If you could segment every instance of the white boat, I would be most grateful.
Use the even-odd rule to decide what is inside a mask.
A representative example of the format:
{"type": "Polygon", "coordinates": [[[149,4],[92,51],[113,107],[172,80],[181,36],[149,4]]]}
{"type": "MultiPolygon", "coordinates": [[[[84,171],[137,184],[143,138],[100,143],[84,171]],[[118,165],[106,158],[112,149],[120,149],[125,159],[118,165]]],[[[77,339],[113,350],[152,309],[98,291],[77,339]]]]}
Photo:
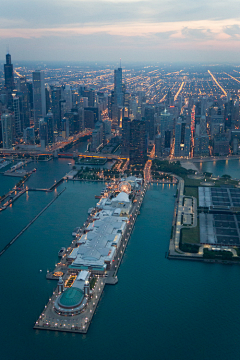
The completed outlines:
{"type": "Polygon", "coordinates": [[[72,163],[68,163],[68,165],[72,165],[72,163]]]}
{"type": "Polygon", "coordinates": [[[65,254],[66,250],[66,249],[67,248],[63,247],[59,250],[58,255],[60,257],[61,257],[65,254]]]}

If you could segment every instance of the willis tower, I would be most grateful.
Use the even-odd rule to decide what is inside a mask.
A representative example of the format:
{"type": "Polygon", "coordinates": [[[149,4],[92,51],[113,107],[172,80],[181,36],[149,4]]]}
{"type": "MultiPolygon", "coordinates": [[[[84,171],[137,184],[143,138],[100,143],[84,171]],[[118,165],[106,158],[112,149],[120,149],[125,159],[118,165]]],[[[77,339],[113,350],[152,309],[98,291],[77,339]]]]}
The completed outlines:
{"type": "Polygon", "coordinates": [[[13,65],[11,63],[11,56],[12,55],[8,54],[6,56],[6,64],[4,64],[5,83],[5,88],[9,90],[13,91],[15,85],[14,84],[13,67],[13,65]]]}
{"type": "Polygon", "coordinates": [[[12,92],[15,86],[14,81],[13,70],[13,66],[11,63],[11,55],[8,53],[6,56],[6,64],[4,64],[4,65],[5,85],[4,86],[6,90],[7,99],[7,103],[8,107],[12,107],[12,92]]]}

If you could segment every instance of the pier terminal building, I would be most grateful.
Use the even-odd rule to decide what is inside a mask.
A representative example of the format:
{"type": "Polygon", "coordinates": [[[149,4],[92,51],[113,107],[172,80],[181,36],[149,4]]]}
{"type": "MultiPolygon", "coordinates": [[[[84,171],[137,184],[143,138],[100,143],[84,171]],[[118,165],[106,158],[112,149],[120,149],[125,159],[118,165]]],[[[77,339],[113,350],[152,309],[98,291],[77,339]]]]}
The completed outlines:
{"type": "Polygon", "coordinates": [[[68,257],[69,269],[71,271],[87,270],[94,274],[100,275],[111,268],[118,249],[121,243],[122,237],[126,230],[132,208],[132,202],[129,197],[129,192],[139,190],[141,186],[141,180],[134,177],[120,180],[118,187],[120,191],[117,196],[113,197],[110,190],[100,200],[96,206],[97,211],[93,215],[92,220],[85,229],[83,234],[79,238],[77,242],[78,246],[74,248],[68,257]]]}

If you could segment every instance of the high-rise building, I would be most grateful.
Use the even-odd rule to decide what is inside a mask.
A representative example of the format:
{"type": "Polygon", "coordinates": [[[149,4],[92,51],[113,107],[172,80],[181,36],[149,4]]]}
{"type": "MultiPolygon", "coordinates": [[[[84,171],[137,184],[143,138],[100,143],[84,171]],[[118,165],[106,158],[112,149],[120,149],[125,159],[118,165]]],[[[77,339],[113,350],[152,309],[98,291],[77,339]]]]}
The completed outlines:
{"type": "Polygon", "coordinates": [[[48,112],[45,118],[44,117],[44,121],[47,123],[48,135],[48,144],[53,144],[54,142],[54,123],[53,114],[50,112],[48,112]]]}
{"type": "Polygon", "coordinates": [[[39,118],[39,132],[41,148],[44,149],[48,146],[48,128],[47,124],[44,119],[45,118],[41,118],[40,120],[39,118]]]}
{"type": "Polygon", "coordinates": [[[85,128],[90,129],[94,129],[95,124],[94,119],[94,112],[93,112],[89,110],[86,110],[89,108],[85,108],[87,109],[84,109],[84,124],[85,128]]]}
{"type": "Polygon", "coordinates": [[[153,106],[146,106],[145,109],[145,113],[146,129],[148,137],[149,140],[152,141],[154,140],[155,133],[155,129],[154,118],[155,110],[153,106]]]}
{"type": "Polygon", "coordinates": [[[24,129],[23,132],[24,141],[26,144],[33,145],[35,144],[35,132],[33,127],[28,127],[24,129]]]}
{"type": "Polygon", "coordinates": [[[160,129],[161,133],[163,133],[168,130],[173,131],[174,128],[173,115],[165,109],[161,114],[160,117],[160,129]]]}
{"type": "Polygon", "coordinates": [[[29,127],[30,123],[30,108],[31,106],[30,101],[30,97],[28,88],[28,84],[25,76],[21,76],[20,79],[20,92],[16,94],[21,98],[22,112],[22,127],[23,129],[29,127]]]}
{"type": "Polygon", "coordinates": [[[191,129],[189,125],[179,117],[177,122],[175,126],[175,142],[174,153],[176,157],[186,156],[188,157],[190,152],[191,134],[191,129]]]}
{"type": "Polygon", "coordinates": [[[107,120],[106,119],[103,123],[103,136],[105,142],[107,139],[111,134],[111,121],[107,120]]]}
{"type": "Polygon", "coordinates": [[[61,124],[62,126],[61,120],[62,116],[61,115],[60,100],[61,102],[61,88],[59,87],[55,87],[51,88],[52,110],[54,121],[54,130],[60,131],[61,129],[61,124]]]}
{"type": "Polygon", "coordinates": [[[130,124],[131,120],[127,117],[124,117],[122,121],[122,139],[121,150],[121,154],[124,155],[129,156],[130,138],[130,124]]]}
{"type": "Polygon", "coordinates": [[[155,154],[157,157],[161,157],[162,155],[162,139],[160,134],[159,134],[155,136],[155,154]]]}
{"type": "Polygon", "coordinates": [[[5,84],[5,88],[11,91],[13,90],[15,86],[14,81],[13,70],[13,66],[11,62],[11,56],[12,55],[8,54],[6,56],[6,64],[4,64],[4,68],[5,84]]]}
{"type": "Polygon", "coordinates": [[[14,122],[12,114],[8,113],[4,113],[1,117],[2,133],[3,148],[5,149],[9,149],[12,148],[13,140],[14,122]]]}
{"type": "Polygon", "coordinates": [[[62,99],[65,100],[65,111],[67,112],[71,110],[73,105],[72,98],[72,91],[70,85],[66,85],[62,90],[62,99]]]}
{"type": "Polygon", "coordinates": [[[207,134],[205,135],[198,135],[198,133],[195,137],[194,142],[194,156],[208,156],[209,154],[209,138],[207,134]]]}
{"type": "Polygon", "coordinates": [[[92,89],[86,89],[82,91],[81,92],[82,97],[84,97],[88,98],[88,106],[90,107],[94,107],[95,103],[95,91],[92,89]]]}
{"type": "Polygon", "coordinates": [[[204,116],[203,114],[200,118],[200,135],[206,135],[207,131],[206,118],[205,114],[204,116]]]}
{"type": "Polygon", "coordinates": [[[221,124],[224,124],[224,116],[222,115],[212,115],[210,118],[210,126],[211,136],[212,138],[216,135],[220,133],[220,130],[221,124]]]}
{"type": "Polygon", "coordinates": [[[138,120],[134,119],[134,120],[130,122],[130,149],[129,153],[130,159],[130,163],[135,164],[142,164],[145,162],[146,158],[147,147],[146,140],[146,125],[144,120],[138,120]]]}
{"type": "Polygon", "coordinates": [[[45,92],[44,73],[41,71],[36,71],[32,72],[33,80],[33,99],[34,119],[34,124],[35,128],[39,128],[39,119],[45,116],[46,114],[46,105],[45,92]]]}
{"type": "Polygon", "coordinates": [[[184,142],[184,156],[188,157],[190,153],[191,137],[191,129],[189,125],[186,125],[185,129],[184,142]]]}
{"type": "Polygon", "coordinates": [[[230,154],[229,153],[229,141],[226,135],[227,134],[219,134],[214,137],[213,148],[213,154],[218,156],[222,156],[230,154]]]}
{"type": "Polygon", "coordinates": [[[14,122],[15,134],[16,136],[20,136],[22,133],[22,125],[21,121],[20,106],[20,100],[18,96],[14,96],[13,99],[13,104],[14,118],[14,122]]]}
{"type": "Polygon", "coordinates": [[[181,143],[181,133],[182,127],[181,118],[179,118],[178,121],[175,126],[175,142],[174,153],[175,157],[179,157],[182,156],[181,151],[182,150],[181,143]]]}
{"type": "Polygon", "coordinates": [[[103,123],[99,121],[95,124],[95,128],[92,133],[92,140],[91,145],[90,147],[91,151],[95,152],[102,143],[103,141],[103,123]]]}
{"type": "Polygon", "coordinates": [[[115,105],[119,106],[123,106],[123,94],[122,77],[122,69],[121,67],[119,68],[114,70],[114,89],[115,101],[115,105]]]}

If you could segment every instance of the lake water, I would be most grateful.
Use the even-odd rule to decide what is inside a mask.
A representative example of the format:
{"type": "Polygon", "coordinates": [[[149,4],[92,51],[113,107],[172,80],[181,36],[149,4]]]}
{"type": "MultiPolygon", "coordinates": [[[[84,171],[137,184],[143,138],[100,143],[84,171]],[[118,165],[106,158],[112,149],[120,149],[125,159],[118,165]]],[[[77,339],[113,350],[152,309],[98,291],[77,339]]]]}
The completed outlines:
{"type": "MultiPolygon", "coordinates": [[[[60,247],[70,245],[72,229],[85,221],[88,208],[95,205],[96,201],[94,195],[99,194],[102,188],[102,183],[78,182],[69,182],[63,184],[56,190],[67,189],[8,250],[0,257],[1,287],[0,305],[1,309],[0,325],[2,330],[1,337],[1,358],[5,360],[30,360],[55,359],[64,360],[68,358],[96,360],[111,359],[121,360],[126,359],[200,360],[221,359],[239,360],[240,340],[240,289],[238,285],[240,274],[240,266],[213,265],[187,261],[166,260],[165,253],[168,248],[176,189],[173,185],[152,185],[148,190],[118,273],[119,282],[114,286],[106,286],[87,335],[32,330],[33,326],[56,285],[56,281],[48,281],[45,277],[47,270],[51,270],[58,259],[57,254],[60,247]]],[[[12,207],[0,213],[0,243],[2,247],[32,218],[53,198],[54,193],[29,192],[28,198],[24,196],[17,200],[12,207]]],[[[35,186],[49,186],[68,170],[68,161],[58,160],[37,165],[43,170],[38,169],[32,181],[35,186]]]]}

